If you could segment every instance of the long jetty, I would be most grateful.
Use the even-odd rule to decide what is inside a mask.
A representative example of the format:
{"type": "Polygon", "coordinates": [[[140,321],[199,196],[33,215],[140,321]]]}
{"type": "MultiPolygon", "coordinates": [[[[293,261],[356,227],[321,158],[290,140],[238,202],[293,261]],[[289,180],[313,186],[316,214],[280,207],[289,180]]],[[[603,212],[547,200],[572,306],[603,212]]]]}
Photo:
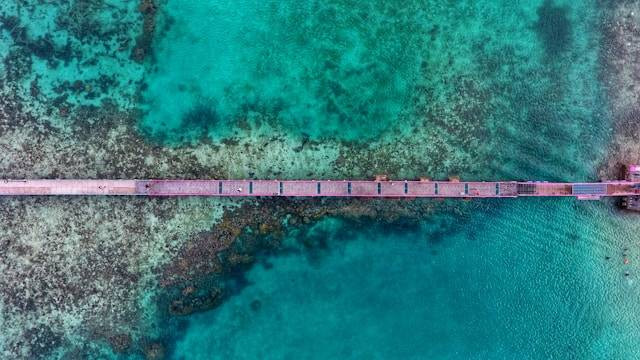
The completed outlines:
{"type": "Polygon", "coordinates": [[[219,180],[215,179],[203,180],[135,180],[43,179],[8,179],[0,180],[0,195],[13,196],[57,195],[80,195],[84,196],[109,195],[152,196],[157,197],[180,196],[253,197],[350,197],[373,198],[504,198],[527,197],[574,197],[580,200],[596,200],[602,197],[628,197],[629,203],[640,204],[640,201],[634,202],[640,195],[640,166],[632,165],[628,167],[627,179],[597,182],[573,182],[569,183],[534,181],[490,181],[486,182],[464,181],[453,178],[448,181],[433,181],[428,179],[395,181],[380,177],[375,180],[219,180]]]}

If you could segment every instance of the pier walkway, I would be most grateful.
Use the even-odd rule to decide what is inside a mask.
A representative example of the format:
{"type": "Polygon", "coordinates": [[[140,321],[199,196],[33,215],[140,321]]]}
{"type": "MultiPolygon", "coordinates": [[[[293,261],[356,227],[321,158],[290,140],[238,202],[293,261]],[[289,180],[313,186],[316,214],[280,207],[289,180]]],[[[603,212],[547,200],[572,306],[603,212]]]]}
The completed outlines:
{"type": "Polygon", "coordinates": [[[230,197],[358,197],[381,198],[503,198],[526,197],[574,197],[581,200],[596,200],[602,197],[623,196],[640,196],[640,178],[633,177],[626,180],[607,181],[590,183],[561,183],[532,181],[528,182],[503,181],[491,182],[439,181],[337,180],[73,180],[69,179],[37,180],[0,180],[0,195],[16,196],[37,195],[115,195],[150,196],[207,196],[230,197]]]}

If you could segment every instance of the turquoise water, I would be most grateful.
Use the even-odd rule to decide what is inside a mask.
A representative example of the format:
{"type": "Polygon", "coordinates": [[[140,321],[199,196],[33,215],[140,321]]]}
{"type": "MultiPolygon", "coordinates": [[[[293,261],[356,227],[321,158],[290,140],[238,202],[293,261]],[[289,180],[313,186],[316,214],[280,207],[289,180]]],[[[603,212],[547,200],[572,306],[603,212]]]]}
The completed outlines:
{"type": "MultiPolygon", "coordinates": [[[[306,2],[219,2],[169,3],[168,11],[176,18],[159,41],[157,71],[150,75],[146,101],[149,108],[140,126],[152,138],[172,144],[206,138],[214,140],[234,136],[239,120],[251,113],[264,114],[273,132],[328,141],[374,140],[391,141],[406,129],[439,128],[438,140],[428,137],[425,156],[443,156],[439,142],[453,145],[453,152],[468,152],[470,177],[561,180],[592,178],[609,129],[604,90],[598,79],[597,4],[544,1],[512,2],[368,2],[350,1],[306,2]],[[186,13],[209,13],[207,18],[186,17],[186,13]]],[[[266,256],[245,275],[248,285],[215,310],[189,317],[179,333],[171,336],[171,355],[176,358],[256,358],[617,359],[638,357],[635,295],[638,291],[634,275],[625,277],[621,254],[630,239],[632,223],[610,221],[612,204],[579,204],[568,200],[487,202],[474,209],[461,206],[461,215],[438,214],[416,227],[406,228],[372,222],[358,225],[329,219],[288,238],[290,250],[283,255],[266,256]],[[324,245],[310,250],[299,245],[317,241],[324,245]]]]}
{"type": "Polygon", "coordinates": [[[237,128],[260,114],[261,118],[254,127],[269,126],[290,136],[306,136],[317,139],[374,140],[393,130],[423,126],[422,118],[441,117],[435,122],[456,123],[447,112],[454,112],[460,122],[474,128],[486,117],[502,124],[508,119],[527,118],[526,109],[507,108],[516,104],[528,108],[535,102],[562,101],[565,94],[578,93],[572,98],[587,116],[595,110],[594,106],[582,107],[583,102],[593,102],[592,92],[595,80],[568,85],[577,76],[596,76],[584,70],[592,69],[598,55],[594,47],[595,5],[574,6],[570,3],[531,1],[514,3],[510,1],[480,2],[403,1],[399,2],[375,1],[229,1],[168,1],[165,9],[166,31],[160,32],[155,47],[155,60],[146,81],[148,88],[144,93],[145,115],[140,125],[144,133],[169,145],[210,138],[220,139],[244,133],[237,128]]]}
{"type": "MultiPolygon", "coordinates": [[[[612,214],[606,204],[576,204],[572,201],[514,201],[495,209],[496,203],[486,203],[493,208],[466,218],[452,217],[445,232],[435,233],[433,224],[411,227],[345,223],[337,220],[326,220],[291,238],[290,254],[265,258],[246,275],[249,286],[218,309],[190,317],[185,332],[178,335],[173,357],[186,359],[233,358],[335,358],[532,359],[630,359],[638,356],[637,294],[637,276],[623,277],[622,246],[632,246],[632,233],[615,228],[625,223],[606,219],[612,214]],[[320,238],[326,247],[304,249],[299,243],[320,238]]],[[[635,265],[625,270],[637,271],[635,265]]]]}
{"type": "MultiPolygon", "coordinates": [[[[185,173],[206,177],[314,178],[318,176],[364,178],[381,171],[404,177],[461,175],[465,179],[595,180],[613,128],[602,49],[607,40],[601,32],[604,14],[614,2],[533,0],[521,1],[357,0],[291,1],[159,0],[152,47],[146,60],[136,63],[125,50],[110,56],[108,52],[131,44],[121,39],[103,49],[77,39],[72,32],[52,30],[66,10],[90,12],[97,27],[116,33],[116,23],[140,16],[133,2],[97,2],[77,7],[4,5],[0,9],[19,18],[33,39],[52,31],[55,48],[70,40],[78,51],[99,53],[84,66],[15,50],[15,33],[5,25],[0,35],[0,49],[13,49],[13,60],[1,63],[6,81],[21,62],[34,62],[18,86],[27,98],[34,80],[41,81],[41,98],[55,99],[60,80],[84,82],[67,93],[69,106],[102,106],[108,97],[119,110],[141,110],[124,121],[136,135],[134,150],[145,153],[137,163],[169,178],[182,158],[194,167],[185,173]],[[91,90],[103,74],[120,80],[97,94],[91,90]]],[[[434,203],[435,213],[416,214],[421,220],[345,219],[329,217],[307,225],[287,225],[282,247],[259,251],[254,262],[241,269],[223,269],[216,279],[234,285],[217,307],[185,316],[171,315],[166,305],[187,282],[168,289],[158,285],[160,276],[138,286],[142,319],[116,321],[119,333],[145,334],[133,338],[129,348],[117,354],[95,333],[77,335],[46,354],[88,354],[108,358],[143,358],[153,342],[168,359],[325,359],[329,358],[424,359],[631,359],[640,357],[640,336],[637,234],[640,228],[637,214],[621,213],[612,201],[593,203],[564,199],[508,199],[492,201],[434,203]]],[[[178,229],[183,223],[200,231],[223,210],[199,213],[177,200],[198,215],[198,227],[178,216],[168,228],[178,229]]],[[[149,246],[153,261],[177,255],[168,248],[181,243],[176,232],[167,231],[172,246],[149,246]]],[[[164,271],[161,260],[150,264],[133,256],[128,266],[164,271]]],[[[157,217],[148,217],[156,238],[165,234],[157,217]]],[[[202,274],[199,292],[220,285],[202,274]]],[[[70,119],[51,116],[50,123],[65,128],[70,119]]],[[[122,151],[117,136],[106,152],[122,151]]],[[[57,147],[74,147],[72,136],[57,147]]],[[[120,233],[145,231],[130,225],[120,233]]],[[[89,166],[87,174],[105,174],[89,166]]],[[[250,239],[271,245],[264,237],[250,239]]]]}
{"type": "Polygon", "coordinates": [[[431,24],[424,21],[428,11],[418,3],[392,4],[383,1],[367,2],[346,2],[340,1],[318,2],[244,0],[240,1],[169,1],[166,10],[173,20],[167,33],[161,35],[156,48],[159,55],[145,95],[148,111],[141,128],[160,139],[170,143],[176,139],[186,141],[207,137],[220,138],[232,135],[233,125],[250,112],[267,113],[274,118],[271,124],[290,133],[318,138],[372,139],[394,124],[410,97],[410,92],[419,73],[422,48],[431,24]]]}

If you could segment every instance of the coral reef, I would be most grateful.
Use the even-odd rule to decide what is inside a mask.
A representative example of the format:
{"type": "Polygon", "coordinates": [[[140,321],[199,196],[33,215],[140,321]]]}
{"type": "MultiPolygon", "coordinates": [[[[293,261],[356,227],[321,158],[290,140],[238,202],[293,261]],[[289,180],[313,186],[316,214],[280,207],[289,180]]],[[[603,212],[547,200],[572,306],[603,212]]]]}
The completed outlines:
{"type": "Polygon", "coordinates": [[[156,16],[158,8],[155,0],[140,0],[138,8],[139,11],[142,15],[143,21],[141,34],[137,37],[135,46],[132,51],[131,56],[132,59],[138,62],[142,62],[148,55],[151,50],[152,41],[155,34],[156,22],[156,16]]]}
{"type": "Polygon", "coordinates": [[[607,85],[609,95],[611,99],[611,111],[614,122],[612,141],[608,151],[608,157],[603,162],[599,170],[600,178],[618,176],[622,167],[627,164],[640,162],[640,97],[640,34],[640,4],[636,2],[624,2],[618,2],[608,11],[608,15],[602,25],[605,39],[600,61],[603,65],[602,76],[607,85]]]}
{"type": "MultiPolygon", "coordinates": [[[[139,346],[159,331],[155,316],[142,313],[140,294],[162,285],[157,291],[170,293],[174,287],[180,289],[159,312],[184,314],[211,309],[230,294],[224,282],[231,269],[241,270],[252,264],[255,253],[269,248],[276,249],[285,224],[309,224],[324,216],[337,216],[379,218],[389,221],[419,219],[440,203],[416,201],[294,201],[278,199],[245,202],[210,199],[168,199],[90,198],[82,199],[33,198],[29,199],[2,199],[0,250],[3,260],[0,271],[11,276],[2,277],[2,320],[25,325],[4,333],[2,350],[32,356],[42,355],[45,348],[28,344],[50,344],[53,352],[62,342],[69,351],[93,357],[98,350],[91,348],[77,348],[69,343],[85,343],[87,334],[94,338],[101,338],[115,350],[144,352],[139,346]]],[[[134,129],[136,111],[123,111],[113,104],[105,103],[102,107],[80,106],[65,110],[65,126],[57,127],[48,119],[60,116],[66,105],[51,106],[51,115],[36,116],[17,94],[0,98],[0,147],[3,151],[0,167],[5,177],[107,177],[112,178],[139,177],[239,177],[248,175],[248,168],[255,172],[252,176],[271,177],[284,171],[287,164],[262,168],[254,164],[268,163],[271,156],[288,155],[304,177],[318,169],[326,174],[353,174],[367,178],[372,169],[362,168],[349,169],[349,164],[326,165],[324,169],[315,167],[333,158],[318,150],[335,145],[270,137],[254,139],[253,145],[241,140],[222,146],[210,143],[178,148],[159,147],[142,139],[134,129]],[[237,163],[227,159],[236,159],[245,167],[235,168],[237,163]]],[[[404,166],[384,158],[392,175],[400,175],[404,166]]],[[[385,146],[400,148],[402,144],[381,145],[377,151],[394,153],[385,146]]],[[[364,152],[349,156],[367,157],[364,152]]]]}
{"type": "Polygon", "coordinates": [[[134,31],[142,18],[141,14],[132,10],[131,1],[76,0],[45,3],[15,2],[6,2],[0,5],[0,30],[4,36],[0,38],[0,45],[7,48],[6,54],[0,55],[6,69],[0,77],[16,93],[26,98],[31,97],[30,104],[32,108],[45,113],[47,102],[55,101],[69,105],[101,104],[102,100],[109,98],[127,109],[135,102],[134,96],[143,72],[143,66],[128,59],[137,35],[134,31]],[[34,94],[34,82],[38,85],[37,94],[34,94]]]}
{"type": "Polygon", "coordinates": [[[308,224],[327,216],[338,216],[350,219],[377,219],[383,222],[396,222],[400,220],[407,222],[417,222],[432,211],[436,205],[443,210],[444,204],[427,200],[410,200],[384,201],[368,199],[362,200],[341,200],[337,199],[315,200],[268,199],[244,204],[236,209],[226,212],[216,226],[189,241],[164,268],[161,283],[164,286],[183,284],[199,277],[214,274],[220,274],[233,268],[251,263],[252,256],[258,251],[279,246],[279,239],[283,233],[285,225],[308,224]],[[256,235],[262,239],[259,243],[255,242],[256,235]]]}
{"type": "Polygon", "coordinates": [[[130,347],[131,339],[139,339],[147,333],[140,310],[139,295],[154,284],[153,269],[178,250],[180,242],[198,232],[209,228],[214,220],[210,216],[204,217],[201,211],[215,212],[216,204],[209,201],[184,202],[143,199],[35,198],[31,199],[2,199],[0,242],[0,268],[4,275],[0,280],[3,322],[9,319],[22,326],[12,327],[5,322],[3,351],[19,353],[28,358],[42,353],[40,346],[61,341],[55,338],[74,339],[83,334],[93,334],[97,337],[104,336],[115,348],[124,350],[130,347]]]}

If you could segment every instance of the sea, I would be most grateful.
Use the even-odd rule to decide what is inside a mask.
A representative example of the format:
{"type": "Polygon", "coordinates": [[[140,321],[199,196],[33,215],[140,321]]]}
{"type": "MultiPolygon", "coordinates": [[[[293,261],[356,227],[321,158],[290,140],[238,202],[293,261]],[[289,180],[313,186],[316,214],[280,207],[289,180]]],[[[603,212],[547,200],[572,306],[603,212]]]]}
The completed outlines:
{"type": "MultiPolygon", "coordinates": [[[[85,0],[63,1],[8,0],[1,7],[0,53],[2,78],[34,114],[44,114],[55,98],[90,114],[106,106],[127,111],[126,132],[154,153],[136,166],[135,176],[182,177],[181,156],[188,153],[195,168],[190,177],[305,179],[366,179],[382,173],[400,179],[460,177],[465,180],[597,181],[616,132],[615,98],[611,93],[611,34],[603,30],[614,8],[635,1],[493,0],[85,0]],[[63,44],[71,44],[69,59],[54,66],[41,53],[50,51],[63,58],[63,44]],[[111,55],[120,47],[132,48],[135,43],[145,49],[145,56],[111,55]],[[76,60],[77,52],[94,53],[94,62],[76,60]],[[178,154],[165,162],[153,162],[165,153],[178,154]],[[102,38],[111,40],[102,48],[93,45],[102,38]],[[30,64],[23,74],[15,64],[30,64]],[[33,94],[34,78],[41,92],[33,94]]],[[[0,302],[0,325],[17,328],[0,336],[2,358],[216,359],[640,359],[640,215],[621,210],[617,199],[581,202],[572,198],[459,200],[412,200],[433,206],[431,210],[393,217],[367,214],[356,216],[330,212],[303,222],[282,222],[277,246],[255,246],[245,267],[218,270],[215,285],[232,284],[216,303],[184,314],[167,310],[168,293],[194,282],[173,283],[169,292],[156,275],[191,242],[196,230],[173,242],[175,250],[159,246],[146,283],[136,283],[134,296],[141,318],[118,324],[118,334],[133,334],[123,350],[114,346],[108,329],[96,336],[79,321],[56,337],[55,345],[16,352],[25,320],[7,297],[0,302]]],[[[75,177],[121,177],[128,174],[98,162],[74,165],[75,177]]],[[[33,161],[23,174],[49,176],[67,165],[48,157],[33,161]]],[[[225,200],[219,211],[210,210],[216,200],[197,218],[215,230],[221,213],[234,211],[239,204],[225,200]]],[[[172,230],[191,221],[182,209],[195,206],[192,199],[177,199],[172,230]]],[[[70,135],[45,144],[53,151],[87,144],[70,135]]],[[[30,151],[0,132],[0,149],[30,151]]],[[[64,129],[70,120],[56,113],[45,115],[53,128],[64,129]]],[[[11,223],[4,223],[0,238],[12,240],[11,223]]],[[[0,255],[8,270],[12,253],[6,246],[0,255]]],[[[141,232],[161,243],[170,235],[141,232]]],[[[0,161],[2,171],[9,173],[16,162],[0,161]]],[[[57,304],[46,311],[54,315],[69,308],[57,304]]],[[[136,253],[129,267],[149,260],[136,253]]],[[[264,234],[252,234],[252,242],[267,241],[264,234]]],[[[11,206],[42,207],[39,202],[11,206]]],[[[154,219],[154,228],[165,228],[161,220],[154,219]]],[[[366,200],[355,200],[359,207],[368,208],[366,200]]],[[[90,123],[87,134],[102,123],[90,123]]]]}

